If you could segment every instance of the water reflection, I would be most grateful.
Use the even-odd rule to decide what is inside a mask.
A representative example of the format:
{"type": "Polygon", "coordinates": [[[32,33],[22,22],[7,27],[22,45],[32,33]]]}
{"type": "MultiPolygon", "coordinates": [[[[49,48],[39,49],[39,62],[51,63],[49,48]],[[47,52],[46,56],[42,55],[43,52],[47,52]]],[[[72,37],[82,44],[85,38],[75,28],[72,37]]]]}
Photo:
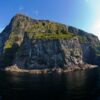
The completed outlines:
{"type": "Polygon", "coordinates": [[[65,80],[68,86],[71,86],[69,85],[76,87],[80,87],[84,85],[86,80],[86,72],[84,71],[77,71],[73,73],[66,73],[65,76],[65,80]]]}
{"type": "Polygon", "coordinates": [[[47,100],[53,100],[51,99],[60,100],[100,100],[100,69],[91,69],[93,70],[79,71],[72,72],[60,74],[55,73],[43,75],[36,75],[21,73],[6,73],[0,72],[0,95],[1,95],[3,99],[8,100],[42,100],[40,99],[47,100]]]}

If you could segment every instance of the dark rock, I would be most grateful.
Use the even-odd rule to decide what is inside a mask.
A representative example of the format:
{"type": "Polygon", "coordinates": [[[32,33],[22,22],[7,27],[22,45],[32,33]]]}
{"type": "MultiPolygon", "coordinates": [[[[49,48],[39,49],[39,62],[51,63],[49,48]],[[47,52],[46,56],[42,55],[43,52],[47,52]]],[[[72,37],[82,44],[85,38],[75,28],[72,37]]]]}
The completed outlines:
{"type": "Polygon", "coordinates": [[[78,32],[79,30],[77,28],[70,26],[68,27],[68,31],[75,34],[80,34],[78,32]]]}

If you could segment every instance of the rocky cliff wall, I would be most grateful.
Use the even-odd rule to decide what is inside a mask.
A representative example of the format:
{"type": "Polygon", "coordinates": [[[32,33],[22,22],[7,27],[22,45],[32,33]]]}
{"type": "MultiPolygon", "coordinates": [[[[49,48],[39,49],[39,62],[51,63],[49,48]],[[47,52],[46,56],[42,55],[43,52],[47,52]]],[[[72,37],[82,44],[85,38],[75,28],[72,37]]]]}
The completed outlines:
{"type": "Polygon", "coordinates": [[[47,20],[36,20],[26,16],[19,14],[17,14],[17,15],[13,17],[10,23],[4,30],[0,35],[0,58],[1,68],[2,66],[5,67],[10,66],[15,64],[22,68],[27,69],[38,69],[51,68],[58,67],[63,68],[76,65],[89,64],[95,64],[100,65],[100,42],[98,38],[94,35],[83,31],[79,29],[75,28],[71,26],[67,26],[63,24],[58,23],[49,21],[47,20]]]}

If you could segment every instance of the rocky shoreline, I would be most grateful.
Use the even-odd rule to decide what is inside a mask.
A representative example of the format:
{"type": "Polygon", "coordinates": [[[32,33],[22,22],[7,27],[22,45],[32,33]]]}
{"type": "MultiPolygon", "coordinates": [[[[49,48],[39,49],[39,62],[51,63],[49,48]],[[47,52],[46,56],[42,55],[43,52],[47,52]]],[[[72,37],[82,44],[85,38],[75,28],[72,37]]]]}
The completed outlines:
{"type": "Polygon", "coordinates": [[[4,69],[4,71],[8,72],[12,72],[25,73],[38,74],[45,74],[54,72],[61,73],[69,72],[74,71],[81,70],[90,69],[98,67],[97,65],[83,64],[85,65],[73,65],[65,68],[61,68],[57,67],[59,68],[45,69],[21,69],[17,66],[16,65],[10,66],[4,69]]]}

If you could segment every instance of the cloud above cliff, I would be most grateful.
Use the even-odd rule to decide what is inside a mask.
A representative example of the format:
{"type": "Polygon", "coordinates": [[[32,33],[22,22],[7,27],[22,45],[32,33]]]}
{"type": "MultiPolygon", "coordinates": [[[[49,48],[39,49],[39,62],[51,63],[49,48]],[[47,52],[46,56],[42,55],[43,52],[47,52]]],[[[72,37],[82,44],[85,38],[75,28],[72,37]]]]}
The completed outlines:
{"type": "Polygon", "coordinates": [[[94,18],[93,17],[93,22],[91,24],[89,29],[90,31],[91,32],[97,35],[99,38],[100,40],[100,0],[91,0],[90,2],[89,0],[89,5],[93,14],[94,18]]]}

